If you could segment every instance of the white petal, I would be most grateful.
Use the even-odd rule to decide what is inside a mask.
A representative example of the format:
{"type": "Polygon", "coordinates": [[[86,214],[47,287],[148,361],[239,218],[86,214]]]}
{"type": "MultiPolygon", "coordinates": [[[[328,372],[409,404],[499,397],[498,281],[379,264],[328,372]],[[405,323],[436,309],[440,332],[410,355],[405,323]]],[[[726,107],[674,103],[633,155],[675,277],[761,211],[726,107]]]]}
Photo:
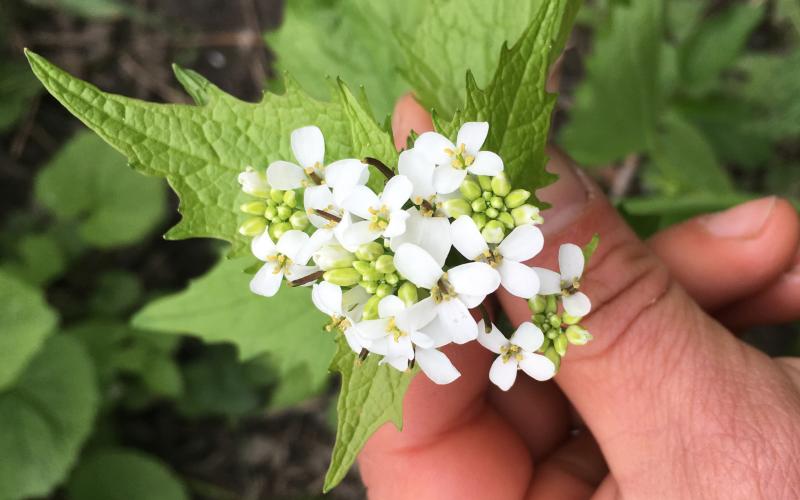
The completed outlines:
{"type": "Polygon", "coordinates": [[[474,340],[478,333],[477,324],[466,307],[458,298],[446,300],[438,304],[437,309],[438,316],[449,333],[455,343],[462,344],[474,340]]]}
{"type": "Polygon", "coordinates": [[[489,374],[490,380],[503,391],[509,390],[513,385],[516,378],[518,367],[517,363],[512,359],[504,362],[502,357],[498,356],[491,366],[489,374]]]}
{"type": "Polygon", "coordinates": [[[571,295],[565,295],[562,297],[562,301],[564,309],[569,315],[576,317],[583,317],[589,314],[591,310],[591,303],[589,298],[583,292],[577,292],[571,295]]]}
{"type": "Polygon", "coordinates": [[[492,328],[490,333],[486,333],[484,320],[481,320],[478,324],[478,332],[477,339],[480,344],[491,351],[499,354],[501,347],[508,345],[509,342],[496,326],[492,324],[492,328]]]}
{"type": "Polygon", "coordinates": [[[325,245],[333,240],[333,232],[326,229],[318,229],[308,238],[298,252],[292,257],[295,263],[303,265],[307,264],[313,255],[325,245]]]}
{"type": "Polygon", "coordinates": [[[544,341],[544,336],[541,330],[536,326],[530,322],[523,322],[517,329],[510,339],[510,343],[518,346],[524,350],[524,351],[533,352],[540,348],[544,341]]]}
{"type": "Polygon", "coordinates": [[[459,294],[458,296],[461,301],[470,309],[476,307],[484,301],[486,297],[485,295],[477,295],[459,294]]]}
{"type": "Polygon", "coordinates": [[[356,186],[365,184],[362,182],[365,170],[369,176],[367,165],[356,159],[347,159],[337,161],[325,167],[325,183],[331,187],[337,205],[340,205],[356,186]]]}
{"type": "Polygon", "coordinates": [[[416,331],[428,325],[437,315],[436,303],[429,297],[414,304],[398,315],[397,321],[400,328],[407,331],[416,331]]]}
{"type": "Polygon", "coordinates": [[[425,161],[418,151],[413,148],[400,153],[398,164],[398,170],[399,174],[408,177],[413,186],[412,195],[412,199],[421,198],[425,199],[430,197],[436,193],[433,184],[434,164],[425,161]]]}
{"type": "Polygon", "coordinates": [[[355,325],[358,331],[359,335],[367,339],[378,339],[387,335],[387,327],[389,320],[384,318],[380,319],[361,321],[355,325]]]}
{"type": "Polygon", "coordinates": [[[497,175],[503,171],[504,167],[502,159],[495,153],[488,151],[481,151],[476,154],[474,162],[467,168],[468,172],[478,175],[484,175],[493,176],[497,175]]]}
{"type": "Polygon", "coordinates": [[[359,336],[356,329],[352,327],[349,327],[343,332],[346,340],[349,346],[354,353],[360,354],[361,350],[365,347],[365,343],[363,341],[359,336]]]}
{"type": "MultiPolygon", "coordinates": [[[[295,261],[303,247],[309,239],[309,235],[299,230],[289,230],[282,234],[276,245],[278,254],[279,253],[286,256],[295,261]]],[[[296,262],[299,264],[305,264],[305,262],[296,262]]]]}
{"type": "Polygon", "coordinates": [[[434,172],[434,186],[437,192],[445,194],[454,192],[459,189],[467,174],[466,170],[453,168],[449,163],[447,163],[437,167],[434,172]]]}
{"type": "Polygon", "coordinates": [[[283,161],[277,161],[270,164],[267,169],[266,173],[268,181],[272,188],[282,190],[297,189],[302,187],[307,178],[303,169],[299,166],[289,162],[283,161]]]}
{"type": "Polygon", "coordinates": [[[371,296],[365,289],[359,286],[356,286],[343,293],[342,300],[342,308],[344,313],[352,320],[359,321],[363,312],[363,308],[366,302],[371,296]]]}
{"type": "Polygon", "coordinates": [[[542,295],[548,295],[561,293],[561,278],[560,274],[548,269],[536,267],[532,267],[539,277],[540,285],[540,289],[538,293],[542,295]]]}
{"type": "Polygon", "coordinates": [[[489,126],[488,122],[467,122],[462,125],[458,132],[456,144],[459,146],[464,143],[466,151],[470,154],[475,155],[482,147],[488,134],[489,126]]]}
{"type": "Polygon", "coordinates": [[[339,316],[343,315],[342,306],[343,295],[340,287],[324,281],[313,285],[311,294],[312,302],[320,311],[329,316],[339,316]]]}
{"type": "Polygon", "coordinates": [[[368,221],[360,221],[351,225],[344,230],[342,244],[346,248],[354,248],[359,246],[359,245],[373,241],[381,235],[381,231],[371,229],[372,222],[368,221]]]}
{"type": "Polygon", "coordinates": [[[418,137],[414,144],[414,150],[419,152],[426,161],[434,165],[438,165],[450,162],[450,157],[446,150],[454,150],[455,146],[446,137],[434,132],[425,132],[418,137]]]}
{"type": "Polygon", "coordinates": [[[406,309],[404,302],[395,295],[389,295],[380,300],[378,307],[379,318],[390,318],[398,315],[406,309]]]}
{"type": "Polygon", "coordinates": [[[364,219],[370,219],[372,216],[369,209],[376,209],[380,208],[380,202],[378,196],[366,186],[355,186],[347,197],[342,201],[342,207],[349,212],[364,219]]]}
{"type": "Polygon", "coordinates": [[[560,272],[562,280],[569,281],[578,280],[583,273],[585,261],[581,248],[573,244],[563,244],[559,249],[559,253],[558,257],[560,272]]]}
{"type": "Polygon", "coordinates": [[[523,358],[519,363],[519,367],[528,375],[538,381],[545,381],[551,379],[555,374],[555,366],[551,360],[544,356],[539,354],[524,352],[523,354],[523,358]]]}
{"type": "Polygon", "coordinates": [[[275,272],[275,266],[271,263],[265,263],[254,276],[250,282],[250,289],[252,292],[262,296],[271,297],[275,295],[279,289],[283,278],[283,271],[275,272]]]}
{"type": "Polygon", "coordinates": [[[407,335],[400,336],[396,341],[391,334],[388,338],[388,345],[387,358],[404,358],[407,360],[413,359],[414,352],[410,337],[407,335]]]}
{"type": "Polygon", "coordinates": [[[256,237],[251,241],[251,253],[260,260],[266,261],[268,256],[274,255],[277,251],[274,243],[270,237],[267,231],[256,237]]]}
{"type": "Polygon", "coordinates": [[[452,222],[450,229],[452,244],[463,256],[470,260],[474,260],[489,249],[485,240],[472,218],[466,215],[462,215],[452,222]]]}
{"type": "Polygon", "coordinates": [[[324,184],[319,186],[309,186],[304,191],[304,196],[303,205],[308,213],[309,221],[317,228],[330,226],[331,221],[313,213],[315,209],[326,211],[335,215],[338,211],[334,205],[334,199],[329,187],[324,184]]]}
{"type": "Polygon", "coordinates": [[[479,262],[471,262],[451,268],[447,273],[448,279],[457,293],[471,295],[487,295],[495,291],[500,286],[500,275],[496,270],[487,264],[479,262]]]}
{"type": "Polygon", "coordinates": [[[401,210],[396,210],[390,213],[389,222],[387,226],[383,231],[383,236],[387,238],[395,237],[403,234],[406,230],[406,221],[409,216],[408,212],[401,210]]]}
{"type": "MultiPolygon", "coordinates": [[[[294,264],[289,267],[285,275],[285,276],[288,281],[294,281],[305,277],[319,270],[318,266],[310,266],[294,264]]],[[[313,282],[310,282],[302,286],[311,286],[313,282]]]]}
{"type": "Polygon", "coordinates": [[[302,167],[312,167],[317,163],[322,164],[324,160],[324,156],[325,148],[323,135],[319,128],[315,126],[307,126],[294,130],[291,134],[291,147],[296,158],[302,167]]]}
{"type": "Polygon", "coordinates": [[[350,252],[355,252],[358,246],[347,242],[344,237],[345,233],[350,226],[352,226],[352,216],[346,211],[341,214],[341,220],[333,230],[334,236],[340,245],[350,252]]]}
{"type": "Polygon", "coordinates": [[[437,384],[449,384],[459,377],[460,373],[445,354],[435,349],[417,349],[415,356],[417,363],[428,378],[437,384]]]}
{"type": "Polygon", "coordinates": [[[434,340],[429,336],[423,332],[417,331],[411,331],[410,336],[411,342],[416,346],[420,348],[425,349],[433,348],[434,344],[434,340]]]}
{"type": "Polygon", "coordinates": [[[416,208],[412,207],[407,210],[409,216],[406,222],[406,229],[404,233],[391,238],[390,247],[394,251],[404,243],[412,243],[419,246],[430,253],[439,266],[443,266],[451,248],[450,227],[449,221],[443,217],[430,217],[422,216],[416,208]]]}
{"type": "Polygon", "coordinates": [[[510,260],[504,260],[497,269],[500,273],[502,286],[513,295],[527,299],[536,295],[539,291],[539,278],[536,272],[531,268],[521,263],[510,260]]]}
{"type": "Polygon", "coordinates": [[[366,342],[365,346],[369,351],[373,353],[378,354],[385,356],[388,351],[389,338],[386,336],[371,340],[364,338],[363,334],[359,336],[366,342]]]}
{"type": "Polygon", "coordinates": [[[432,288],[443,274],[442,270],[430,254],[420,247],[413,244],[407,243],[400,246],[395,253],[394,262],[396,268],[403,277],[418,286],[428,289],[432,288]]]}
{"type": "Polygon", "coordinates": [[[542,250],[544,243],[544,238],[540,229],[530,224],[526,224],[515,228],[498,246],[498,250],[503,257],[517,262],[523,262],[532,258],[542,250]]]}
{"type": "Polygon", "coordinates": [[[449,329],[447,329],[441,319],[437,316],[423,328],[423,332],[427,334],[433,341],[436,348],[452,343],[453,339],[449,329]]]}
{"type": "Polygon", "coordinates": [[[388,180],[380,197],[381,204],[386,206],[391,211],[400,210],[409,199],[413,190],[412,182],[406,177],[402,175],[396,175],[388,180]]]}
{"type": "Polygon", "coordinates": [[[380,361],[378,365],[388,364],[394,368],[399,371],[404,372],[408,369],[408,360],[405,356],[389,357],[387,356],[380,361]]]}

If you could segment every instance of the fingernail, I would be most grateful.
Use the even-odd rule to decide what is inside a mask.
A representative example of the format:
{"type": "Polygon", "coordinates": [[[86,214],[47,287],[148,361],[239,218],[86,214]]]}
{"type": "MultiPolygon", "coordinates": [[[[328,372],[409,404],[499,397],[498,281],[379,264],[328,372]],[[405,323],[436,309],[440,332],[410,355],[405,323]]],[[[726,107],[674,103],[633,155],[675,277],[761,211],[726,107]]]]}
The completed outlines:
{"type": "Polygon", "coordinates": [[[711,235],[721,238],[750,239],[758,236],[772,213],[777,197],[771,196],[741,204],[724,211],[699,218],[699,221],[711,235]]]}
{"type": "Polygon", "coordinates": [[[538,198],[551,204],[551,208],[541,212],[544,219],[542,230],[545,234],[554,234],[559,232],[575,221],[583,212],[586,205],[593,195],[595,189],[591,180],[579,169],[573,166],[572,161],[563,153],[554,149],[549,149],[550,161],[547,166],[548,171],[558,175],[559,179],[553,184],[537,191],[538,198]]]}

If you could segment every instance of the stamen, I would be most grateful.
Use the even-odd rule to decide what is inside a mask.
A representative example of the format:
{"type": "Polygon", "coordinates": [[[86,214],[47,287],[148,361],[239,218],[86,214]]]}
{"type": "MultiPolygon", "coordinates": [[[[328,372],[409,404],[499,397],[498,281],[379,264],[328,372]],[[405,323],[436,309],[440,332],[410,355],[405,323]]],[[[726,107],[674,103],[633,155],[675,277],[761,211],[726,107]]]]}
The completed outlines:
{"type": "Polygon", "coordinates": [[[363,347],[359,354],[358,359],[363,362],[367,357],[369,353],[369,350],[363,347]]]}
{"type": "Polygon", "coordinates": [[[324,272],[323,270],[320,270],[303,277],[293,281],[290,281],[288,284],[293,287],[297,286],[301,286],[315,281],[323,276],[324,272]]]}
{"type": "Polygon", "coordinates": [[[395,175],[394,171],[378,159],[370,157],[365,157],[362,162],[374,167],[382,173],[387,179],[391,179],[395,175]]]}
{"type": "Polygon", "coordinates": [[[429,200],[423,199],[420,204],[423,209],[430,212],[435,212],[435,207],[428,201],[429,200]]]}
{"type": "Polygon", "coordinates": [[[310,167],[305,169],[305,171],[309,178],[317,185],[322,185],[324,182],[322,178],[317,174],[316,169],[322,166],[317,162],[314,167],[310,167]]]}
{"type": "Polygon", "coordinates": [[[332,222],[338,223],[341,222],[341,217],[340,217],[336,215],[319,209],[315,209],[314,208],[313,213],[319,216],[332,222]]]}

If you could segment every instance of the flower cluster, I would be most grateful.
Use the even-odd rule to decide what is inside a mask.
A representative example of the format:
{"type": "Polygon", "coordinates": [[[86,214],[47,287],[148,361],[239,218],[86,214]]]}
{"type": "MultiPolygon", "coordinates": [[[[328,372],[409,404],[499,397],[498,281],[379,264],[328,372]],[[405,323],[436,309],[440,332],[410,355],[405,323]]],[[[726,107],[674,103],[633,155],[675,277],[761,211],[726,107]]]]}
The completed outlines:
{"type": "Polygon", "coordinates": [[[475,340],[498,355],[489,373],[490,380],[505,391],[511,387],[519,369],[538,380],[547,380],[556,373],[569,343],[582,345],[592,338],[579,322],[590,310],[590,300],[580,290],[585,257],[579,247],[569,244],[560,247],[558,273],[524,264],[541,252],[545,240],[537,225],[543,221],[536,206],[528,202],[531,192],[514,188],[504,173],[503,160],[495,153],[482,149],[490,127],[487,122],[468,122],[459,129],[455,143],[438,133],[426,132],[417,138],[413,147],[400,153],[396,171],[375,158],[342,159],[326,164],[324,136],[316,126],[306,126],[291,133],[291,146],[296,162],[275,161],[264,172],[248,167],[238,178],[243,192],[256,200],[242,204],[241,211],[251,216],[238,228],[243,235],[252,237],[251,252],[264,263],[249,283],[252,292],[269,297],[276,294],[285,280],[289,286],[310,286],[313,304],[330,319],[325,330],[340,332],[361,360],[372,353],[397,370],[406,371],[416,365],[434,382],[446,385],[461,375],[440,348],[451,343],[461,344],[475,340]],[[470,312],[499,288],[528,301],[532,317],[507,338],[486,316],[478,323],[470,312]],[[370,183],[370,164],[386,177],[385,183],[370,183]],[[379,193],[368,186],[383,184],[379,193]]]}

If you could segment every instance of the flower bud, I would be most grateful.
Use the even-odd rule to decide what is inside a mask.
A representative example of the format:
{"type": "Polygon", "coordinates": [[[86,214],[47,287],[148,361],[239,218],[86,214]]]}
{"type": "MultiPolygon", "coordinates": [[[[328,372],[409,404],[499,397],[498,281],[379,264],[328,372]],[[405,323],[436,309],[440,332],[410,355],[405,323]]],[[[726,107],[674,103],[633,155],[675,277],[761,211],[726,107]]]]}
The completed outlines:
{"type": "Polygon", "coordinates": [[[283,196],[284,192],[280,190],[275,189],[271,189],[270,193],[270,197],[275,203],[280,204],[283,202],[283,196]]]}
{"type": "Polygon", "coordinates": [[[393,292],[393,288],[391,285],[384,283],[385,284],[378,285],[376,290],[375,292],[376,296],[381,297],[381,298],[391,294],[393,292]]]}
{"type": "Polygon", "coordinates": [[[382,281],[384,274],[380,272],[375,269],[371,269],[364,273],[361,274],[364,280],[368,281],[377,282],[382,281]]]}
{"type": "Polygon", "coordinates": [[[291,208],[282,205],[277,207],[277,215],[280,220],[288,220],[292,214],[293,212],[291,208]]]}
{"type": "Polygon", "coordinates": [[[484,191],[482,194],[482,198],[488,203],[489,200],[493,197],[493,193],[490,191],[484,191]]]}
{"type": "Polygon", "coordinates": [[[560,335],[553,340],[553,346],[557,353],[562,357],[566,355],[568,344],[569,344],[565,335],[560,335]]]}
{"type": "Polygon", "coordinates": [[[479,230],[483,228],[486,224],[488,220],[489,219],[485,216],[486,215],[481,213],[477,213],[472,215],[472,218],[479,230]]]}
{"type": "Polygon", "coordinates": [[[555,366],[557,372],[560,366],[560,362],[561,358],[552,346],[544,351],[544,356],[548,358],[555,366]]]}
{"type": "Polygon", "coordinates": [[[574,325],[578,323],[579,323],[582,318],[583,317],[578,317],[572,316],[564,312],[562,315],[562,319],[565,324],[570,325],[574,325]]]}
{"type": "Polygon", "coordinates": [[[467,200],[471,201],[476,199],[480,197],[482,193],[482,190],[479,184],[475,181],[467,177],[462,183],[459,189],[463,197],[467,200]]]}
{"type": "Polygon", "coordinates": [[[529,308],[534,314],[538,314],[544,312],[546,307],[546,299],[541,295],[536,295],[528,300],[528,304],[529,308]]]}
{"type": "Polygon", "coordinates": [[[539,351],[543,353],[547,351],[552,345],[552,341],[549,337],[545,337],[543,341],[542,345],[539,349],[539,351]]]}
{"type": "Polygon", "coordinates": [[[471,215],[473,211],[470,204],[467,200],[460,198],[456,198],[445,201],[442,205],[442,209],[447,216],[453,218],[457,218],[462,215],[471,215]]]}
{"type": "Polygon", "coordinates": [[[269,195],[270,189],[267,182],[266,176],[263,172],[257,171],[252,167],[247,167],[244,172],[241,172],[238,176],[238,181],[240,184],[243,192],[250,195],[263,198],[267,198],[269,195]]]}
{"type": "Polygon", "coordinates": [[[492,177],[482,175],[477,177],[479,184],[483,191],[491,191],[492,187],[491,183],[492,181],[492,177]]]}
{"type": "Polygon", "coordinates": [[[352,263],[352,267],[354,267],[359,273],[363,275],[373,270],[370,262],[359,260],[352,263]]]}
{"type": "Polygon", "coordinates": [[[384,281],[389,284],[392,285],[396,285],[399,281],[399,277],[397,273],[391,272],[393,273],[386,274],[384,277],[384,281]]]}
{"type": "Polygon", "coordinates": [[[571,325],[566,329],[565,334],[566,339],[573,345],[584,345],[589,342],[593,338],[591,334],[584,328],[579,325],[571,325]]]}
{"type": "Polygon", "coordinates": [[[377,291],[378,283],[374,281],[369,281],[363,280],[359,282],[359,286],[360,286],[366,290],[369,294],[373,294],[377,291]]]}
{"type": "Polygon", "coordinates": [[[240,206],[240,211],[247,214],[256,215],[263,215],[267,206],[263,201],[252,201],[254,202],[245,203],[240,206]]]}
{"type": "Polygon", "coordinates": [[[562,324],[561,318],[558,314],[552,313],[548,316],[548,321],[553,328],[558,327],[562,324]]]}
{"type": "Polygon", "coordinates": [[[289,190],[284,192],[282,199],[283,204],[291,208],[295,208],[297,204],[296,193],[294,190],[289,190]]]}
{"type": "Polygon", "coordinates": [[[261,217],[254,217],[245,221],[238,229],[239,233],[245,236],[256,236],[264,232],[267,226],[265,219],[261,217]]]}
{"type": "Polygon", "coordinates": [[[264,211],[264,217],[270,220],[270,221],[277,218],[277,208],[274,206],[267,206],[264,211]]]}
{"type": "Polygon", "coordinates": [[[478,198],[471,202],[471,207],[474,212],[483,212],[486,210],[487,206],[486,201],[482,198],[478,198]]]}
{"type": "Polygon", "coordinates": [[[494,208],[498,210],[504,209],[505,205],[503,199],[498,196],[494,196],[489,200],[489,204],[494,208]]]}
{"type": "Polygon", "coordinates": [[[418,300],[418,294],[417,287],[412,283],[407,281],[399,287],[397,294],[398,296],[405,304],[408,307],[417,302],[418,300]]]}
{"type": "Polygon", "coordinates": [[[513,218],[508,212],[500,212],[497,218],[507,229],[513,229],[515,226],[513,218]]]}
{"type": "Polygon", "coordinates": [[[512,209],[517,208],[521,206],[529,199],[531,194],[529,191],[522,189],[517,189],[510,192],[505,198],[505,204],[508,208],[512,209]]]}
{"type": "Polygon", "coordinates": [[[485,212],[486,216],[492,219],[496,218],[499,214],[499,212],[496,208],[492,207],[488,207],[485,212]]]}
{"type": "Polygon", "coordinates": [[[504,230],[503,226],[500,222],[493,220],[489,220],[481,231],[481,235],[482,234],[487,243],[496,244],[500,243],[504,237],[504,230]]]}
{"type": "Polygon", "coordinates": [[[277,241],[285,232],[292,229],[291,225],[287,222],[280,222],[269,225],[269,233],[273,240],[273,241],[277,241]]]}
{"type": "Polygon", "coordinates": [[[296,211],[290,216],[289,221],[294,229],[304,230],[308,227],[309,223],[308,216],[304,212],[300,211],[296,211]]]}
{"type": "Polygon", "coordinates": [[[363,244],[358,247],[355,253],[357,257],[361,260],[368,261],[373,261],[375,260],[384,253],[384,247],[379,243],[374,241],[372,242],[363,244]]]}
{"type": "Polygon", "coordinates": [[[377,258],[375,262],[375,269],[379,272],[385,274],[389,273],[393,273],[396,269],[393,260],[393,256],[384,254],[377,258]]]}
{"type": "Polygon", "coordinates": [[[491,178],[491,189],[495,195],[502,197],[506,196],[510,192],[511,188],[511,184],[505,174],[506,173],[501,172],[501,173],[491,178]]]}
{"type": "Polygon", "coordinates": [[[547,328],[549,328],[549,324],[545,323],[546,319],[545,315],[540,313],[535,313],[537,314],[532,315],[532,319],[533,323],[540,327],[543,331],[547,328]]]}
{"type": "Polygon", "coordinates": [[[365,303],[362,315],[362,320],[370,320],[378,318],[378,305],[382,297],[373,296],[365,303]]]}
{"type": "Polygon", "coordinates": [[[550,313],[554,313],[557,312],[557,299],[556,295],[547,295],[546,298],[547,298],[546,303],[546,312],[550,313]]]}
{"type": "Polygon", "coordinates": [[[516,225],[518,226],[526,224],[540,224],[542,221],[538,208],[530,204],[524,204],[511,210],[511,214],[516,225]]]}
{"type": "Polygon", "coordinates": [[[336,244],[330,244],[323,247],[313,254],[313,261],[324,271],[341,268],[348,268],[352,266],[355,260],[355,256],[340,245],[336,244]]]}
{"type": "Polygon", "coordinates": [[[352,268],[339,268],[326,271],[323,275],[323,279],[335,285],[342,286],[352,286],[358,284],[361,278],[360,273],[352,268]]]}

